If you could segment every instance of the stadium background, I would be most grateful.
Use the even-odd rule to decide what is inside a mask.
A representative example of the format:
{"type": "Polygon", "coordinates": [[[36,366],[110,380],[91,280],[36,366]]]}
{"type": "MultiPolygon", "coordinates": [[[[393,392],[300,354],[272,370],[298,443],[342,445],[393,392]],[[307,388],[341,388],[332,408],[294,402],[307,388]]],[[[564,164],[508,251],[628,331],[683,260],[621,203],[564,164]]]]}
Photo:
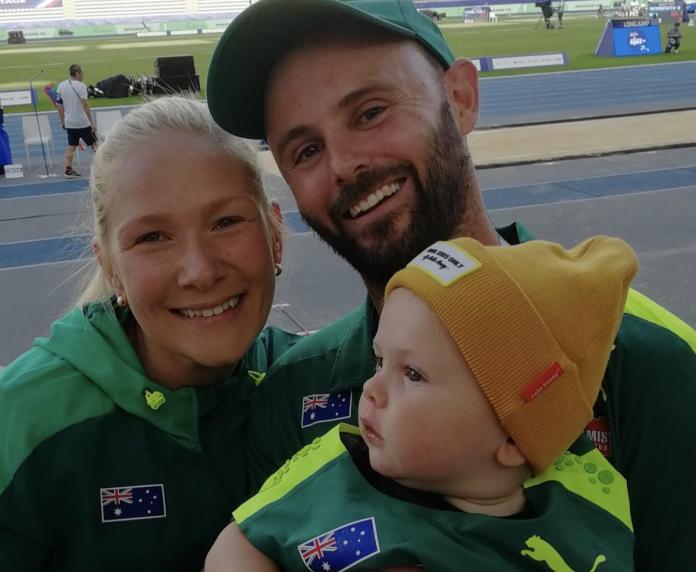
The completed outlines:
{"type": "MultiPolygon", "coordinates": [[[[154,59],[163,56],[192,54],[204,90],[208,64],[218,36],[237,13],[250,4],[249,0],[68,0],[0,0],[0,39],[5,39],[9,30],[21,29],[29,43],[16,45],[0,44],[0,90],[26,88],[30,78],[42,68],[43,73],[34,85],[38,88],[39,110],[49,110],[53,108],[42,88],[48,83],[57,83],[65,79],[69,63],[80,63],[85,69],[88,85],[117,74],[137,76],[154,74],[154,59]],[[46,7],[38,8],[16,8],[12,2],[46,7]]],[[[495,11],[497,22],[464,24],[462,17],[465,7],[477,4],[476,0],[423,2],[422,6],[441,6],[435,11],[448,16],[439,22],[456,56],[471,57],[533,53],[566,52],[570,63],[558,69],[585,69],[664,62],[664,54],[624,58],[596,57],[593,53],[604,25],[604,18],[597,18],[598,1],[565,1],[564,29],[547,30],[537,24],[541,12],[532,2],[503,4],[501,0],[488,0],[495,11]]],[[[696,29],[683,26],[683,47],[679,54],[670,55],[670,62],[696,59],[696,29]]],[[[93,99],[92,107],[135,104],[141,100],[132,97],[121,99],[93,99]]],[[[537,67],[489,72],[485,76],[538,72],[537,67]]],[[[606,10],[606,15],[630,13],[632,4],[628,3],[606,10]]],[[[6,113],[31,111],[30,105],[4,109],[6,113]]],[[[671,24],[663,22],[662,37],[671,24]]]]}
{"type": "MultiPolygon", "coordinates": [[[[696,316],[693,294],[696,281],[696,135],[696,38],[695,27],[685,27],[681,54],[602,59],[593,55],[605,19],[596,17],[597,2],[565,2],[564,29],[546,30],[539,22],[540,11],[533,3],[496,5],[497,21],[465,24],[450,2],[440,3],[449,16],[439,22],[456,55],[469,57],[563,51],[569,55],[569,66],[496,72],[534,74],[499,78],[483,74],[482,124],[504,128],[479,131],[469,138],[473,146],[486,139],[488,152],[474,148],[482,185],[487,205],[496,224],[521,219],[540,236],[569,245],[595,232],[618,235],[628,240],[637,250],[643,265],[635,286],[694,325],[696,316]],[[637,114],[620,120],[569,123],[589,99],[593,106],[588,115],[637,114]],[[542,120],[542,126],[510,128],[505,125],[542,120]],[[665,108],[692,109],[681,113],[644,114],[665,108]],[[658,127],[669,125],[667,138],[658,139],[658,127]],[[575,70],[613,67],[592,72],[575,70]]],[[[50,117],[55,142],[64,144],[56,113],[43,93],[44,85],[65,79],[69,63],[83,64],[88,84],[116,74],[153,74],[155,57],[192,54],[204,87],[209,59],[220,32],[236,14],[220,10],[243,9],[249,1],[177,0],[141,2],[137,0],[0,0],[0,40],[7,30],[22,29],[29,41],[18,45],[0,44],[0,90],[28,87],[28,80],[42,68],[45,72],[33,83],[40,93],[40,106],[50,117]],[[9,5],[21,1],[43,6],[26,12],[9,5]]],[[[0,366],[28,347],[33,337],[45,334],[49,323],[63,312],[69,302],[80,255],[65,256],[67,245],[74,245],[75,221],[85,213],[85,182],[41,178],[42,163],[20,181],[0,179],[0,315],[4,327],[0,336],[0,366]]],[[[289,225],[285,267],[269,322],[289,329],[314,330],[353,308],[365,295],[358,276],[326,248],[300,221],[291,195],[277,172],[270,172],[267,184],[280,200],[289,225]]],[[[22,162],[24,150],[18,120],[30,107],[5,108],[13,149],[22,162]]],[[[90,106],[136,105],[140,97],[120,99],[91,99],[90,106]]],[[[608,8],[605,16],[637,10],[639,4],[608,8]]],[[[56,146],[56,157],[60,171],[62,147],[56,146]]],[[[85,154],[81,169],[89,166],[89,154],[85,154]]]]}

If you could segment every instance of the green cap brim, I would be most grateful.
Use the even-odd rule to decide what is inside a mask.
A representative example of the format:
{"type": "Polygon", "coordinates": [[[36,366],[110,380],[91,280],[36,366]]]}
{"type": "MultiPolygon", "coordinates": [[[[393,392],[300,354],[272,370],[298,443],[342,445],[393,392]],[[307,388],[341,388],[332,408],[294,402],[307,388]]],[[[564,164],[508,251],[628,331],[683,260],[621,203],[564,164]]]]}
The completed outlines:
{"type": "Polygon", "coordinates": [[[454,57],[436,25],[427,18],[418,13],[410,0],[297,0],[261,0],[245,10],[233,20],[219,40],[210,63],[207,84],[207,100],[210,111],[217,123],[227,131],[244,138],[259,139],[265,137],[264,120],[264,98],[267,79],[274,65],[289,47],[312,31],[331,24],[364,23],[382,28],[419,42],[447,68],[454,61],[454,57]]]}

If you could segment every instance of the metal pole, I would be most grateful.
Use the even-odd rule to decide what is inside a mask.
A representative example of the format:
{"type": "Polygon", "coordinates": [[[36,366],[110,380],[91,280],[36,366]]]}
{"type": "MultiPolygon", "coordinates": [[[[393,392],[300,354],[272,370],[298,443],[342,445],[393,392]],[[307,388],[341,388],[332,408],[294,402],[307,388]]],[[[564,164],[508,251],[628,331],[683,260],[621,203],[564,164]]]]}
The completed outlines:
{"type": "Polygon", "coordinates": [[[39,134],[42,151],[46,174],[47,178],[49,176],[48,167],[45,151],[41,128],[38,115],[37,103],[38,95],[35,99],[33,89],[32,82],[44,72],[43,68],[29,80],[29,84],[31,97],[39,134]]]}

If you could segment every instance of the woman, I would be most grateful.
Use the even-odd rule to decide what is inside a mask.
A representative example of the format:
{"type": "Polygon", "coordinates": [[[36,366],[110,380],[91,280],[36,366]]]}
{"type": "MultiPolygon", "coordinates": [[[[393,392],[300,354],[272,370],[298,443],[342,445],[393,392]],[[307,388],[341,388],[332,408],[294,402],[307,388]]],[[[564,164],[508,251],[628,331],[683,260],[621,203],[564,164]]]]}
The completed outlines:
{"type": "Polygon", "coordinates": [[[94,216],[95,275],[80,299],[79,307],[52,325],[50,337],[37,339],[33,347],[5,369],[0,377],[0,570],[120,570],[200,570],[209,546],[231,517],[229,511],[248,495],[243,434],[248,397],[274,358],[291,344],[295,337],[271,328],[260,333],[269,313],[282,254],[280,224],[264,194],[254,152],[247,144],[217,128],[204,105],[181,96],[152,101],[130,112],[110,133],[96,154],[90,182],[94,216]]]}

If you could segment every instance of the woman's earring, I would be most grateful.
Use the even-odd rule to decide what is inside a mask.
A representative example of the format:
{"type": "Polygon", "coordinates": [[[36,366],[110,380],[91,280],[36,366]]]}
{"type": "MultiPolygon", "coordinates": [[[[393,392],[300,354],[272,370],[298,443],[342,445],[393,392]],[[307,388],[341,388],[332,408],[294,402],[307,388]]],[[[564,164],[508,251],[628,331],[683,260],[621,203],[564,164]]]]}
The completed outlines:
{"type": "Polygon", "coordinates": [[[282,267],[280,263],[275,263],[275,275],[277,276],[281,275],[282,271],[282,267]]]}
{"type": "Polygon", "coordinates": [[[119,307],[123,308],[127,307],[128,304],[125,298],[124,297],[119,295],[116,299],[116,302],[119,307]]]}

